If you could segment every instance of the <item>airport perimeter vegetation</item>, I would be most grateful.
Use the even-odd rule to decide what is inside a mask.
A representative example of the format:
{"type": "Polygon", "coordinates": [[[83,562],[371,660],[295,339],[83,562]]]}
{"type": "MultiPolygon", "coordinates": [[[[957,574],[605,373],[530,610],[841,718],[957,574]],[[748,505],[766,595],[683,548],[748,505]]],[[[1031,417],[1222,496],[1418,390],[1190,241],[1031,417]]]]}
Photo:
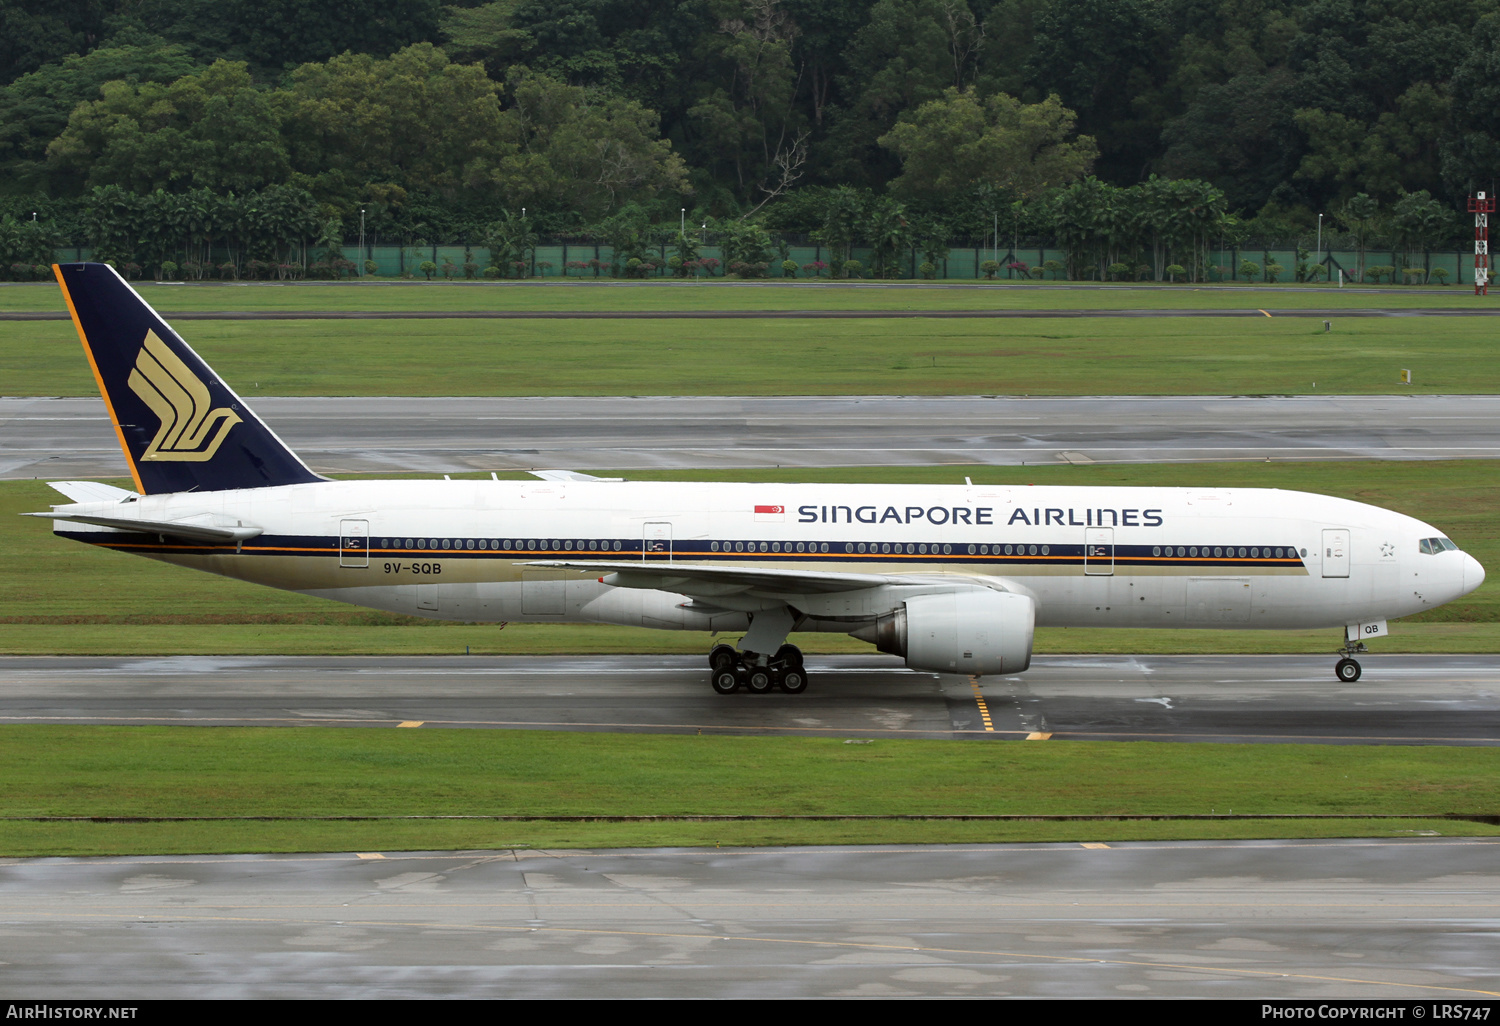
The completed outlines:
{"type": "MultiPolygon", "coordinates": [[[[1487,822],[1383,818],[1500,811],[1500,748],[892,741],[845,746],[840,739],[615,735],[529,731],[130,727],[6,725],[1,750],[0,855],[1033,841],[1500,834],[1487,822]],[[1157,820],[903,819],[907,816],[1164,816],[1157,820]],[[1171,819],[1234,812],[1230,819],[1171,819]]],[[[1500,391],[1484,318],[1352,318],[1325,334],[1316,320],[1256,319],[907,320],[565,321],[212,321],[178,327],[245,394],[450,394],[721,393],[776,393],[1278,393],[1325,392],[1500,391]],[[1397,384],[1395,367],[1415,368],[1417,388],[1397,384]]],[[[703,651],[700,636],[607,627],[443,624],[357,610],[64,542],[17,514],[56,501],[42,482],[0,483],[0,653],[23,654],[319,653],[338,654],[703,651]]],[[[1261,486],[1316,490],[1395,508],[1438,524],[1491,569],[1500,565],[1495,465],[1486,461],[629,472],[635,479],[850,480],[1261,486]]],[[[787,310],[774,286],[619,288],[442,285],[392,288],[365,285],[268,287],[251,303],[252,287],[167,286],[146,296],[168,316],[181,309],[422,309],[422,304],[539,303],[541,308],[628,309],[631,302],[787,310]]],[[[1004,298],[1074,308],[1107,298],[1108,308],[1229,308],[1314,297],[1302,307],[1485,304],[1450,290],[1153,289],[1017,290],[1004,298]]],[[[1329,652],[1330,632],[1041,631],[1038,652],[1329,652]]],[[[0,391],[11,395],[93,394],[68,323],[14,321],[1,326],[0,391]]],[[[1500,575],[1461,603],[1396,625],[1378,651],[1500,651],[1500,575]]],[[[857,290],[858,307],[994,301],[982,286],[956,300],[949,290],[857,290]]],[[[54,310],[57,291],[0,289],[0,310],[54,310]]],[[[797,638],[810,653],[869,649],[840,635],[797,638]]],[[[810,309],[819,287],[797,286],[794,309],[810,309]]],[[[850,309],[850,293],[830,289],[829,309],[850,309]]]]}

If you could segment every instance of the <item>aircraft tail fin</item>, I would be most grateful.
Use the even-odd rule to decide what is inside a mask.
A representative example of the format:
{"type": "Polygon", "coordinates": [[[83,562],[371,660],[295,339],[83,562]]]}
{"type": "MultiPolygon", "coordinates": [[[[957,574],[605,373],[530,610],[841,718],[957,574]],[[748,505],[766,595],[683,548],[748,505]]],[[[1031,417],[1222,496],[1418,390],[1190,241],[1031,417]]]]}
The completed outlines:
{"type": "Polygon", "coordinates": [[[77,263],[53,266],[137,486],[141,494],[265,487],[321,481],[249,408],[113,268],[105,264],[77,263]]]}

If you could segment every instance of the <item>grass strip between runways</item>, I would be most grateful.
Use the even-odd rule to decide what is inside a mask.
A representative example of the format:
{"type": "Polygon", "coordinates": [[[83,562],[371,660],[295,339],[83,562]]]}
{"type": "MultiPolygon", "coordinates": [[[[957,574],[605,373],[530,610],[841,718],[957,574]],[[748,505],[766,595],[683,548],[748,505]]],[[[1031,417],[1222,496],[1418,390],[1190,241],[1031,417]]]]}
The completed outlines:
{"type": "Polygon", "coordinates": [[[962,841],[1305,836],[1500,835],[1500,826],[1460,821],[1323,818],[1495,813],[1500,807],[1500,748],[1050,742],[1000,743],[883,740],[846,746],[841,739],[582,734],[538,731],[11,726],[0,733],[0,774],[7,782],[0,808],[3,817],[330,817],[307,822],[0,822],[0,855],[32,855],[497,847],[958,842],[962,841]],[[1161,815],[1233,815],[1231,819],[1104,822],[822,820],[551,822],[539,817],[640,816],[1161,815]],[[336,816],[539,816],[523,821],[454,820],[347,821],[336,816]],[[1238,818],[1287,814],[1318,817],[1304,820],[1238,818]]]}

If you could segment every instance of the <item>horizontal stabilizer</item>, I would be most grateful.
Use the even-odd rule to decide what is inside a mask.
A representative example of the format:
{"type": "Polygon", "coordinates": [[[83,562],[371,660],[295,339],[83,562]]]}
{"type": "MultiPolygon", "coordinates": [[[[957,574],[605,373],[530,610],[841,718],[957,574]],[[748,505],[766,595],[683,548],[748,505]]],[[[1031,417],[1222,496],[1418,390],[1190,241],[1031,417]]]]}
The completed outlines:
{"type": "Polygon", "coordinates": [[[101,516],[90,514],[62,514],[54,512],[22,513],[26,516],[79,523],[125,531],[172,536],[197,541],[225,544],[237,544],[263,534],[263,528],[252,526],[220,526],[209,523],[154,521],[135,518],[101,516]]]}
{"type": "Polygon", "coordinates": [[[623,482],[625,478],[615,477],[599,477],[576,471],[562,470],[533,470],[528,472],[533,476],[543,480],[558,482],[623,482]]]}
{"type": "Polygon", "coordinates": [[[139,498],[138,493],[95,481],[61,481],[47,483],[50,487],[77,503],[112,502],[122,502],[132,498],[139,498]]]}

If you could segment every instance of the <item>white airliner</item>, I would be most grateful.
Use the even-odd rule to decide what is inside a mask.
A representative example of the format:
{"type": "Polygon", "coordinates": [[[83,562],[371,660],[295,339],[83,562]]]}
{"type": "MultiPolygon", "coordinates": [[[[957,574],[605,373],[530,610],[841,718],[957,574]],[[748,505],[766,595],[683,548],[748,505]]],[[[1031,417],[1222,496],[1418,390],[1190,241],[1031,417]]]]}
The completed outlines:
{"type": "Polygon", "coordinates": [[[262,584],[394,612],[461,621],[590,622],[743,635],[738,646],[717,644],[709,657],[715,691],[803,691],[808,681],[799,650],[785,642],[791,631],[849,632],[923,671],[976,675],[1019,673],[1029,666],[1034,626],[1338,629],[1344,633],[1337,677],[1357,681],[1364,640],[1387,634],[1386,622],[1452,601],[1480,586],[1485,570],[1437,529],[1403,514],[1333,497],[1277,490],[1054,487],[641,483],[555,470],[532,482],[453,480],[329,481],[312,472],[107,264],[65,264],[54,268],[136,482],[134,492],[88,481],[53,483],[71,502],[42,513],[63,537],[262,584]]]}

